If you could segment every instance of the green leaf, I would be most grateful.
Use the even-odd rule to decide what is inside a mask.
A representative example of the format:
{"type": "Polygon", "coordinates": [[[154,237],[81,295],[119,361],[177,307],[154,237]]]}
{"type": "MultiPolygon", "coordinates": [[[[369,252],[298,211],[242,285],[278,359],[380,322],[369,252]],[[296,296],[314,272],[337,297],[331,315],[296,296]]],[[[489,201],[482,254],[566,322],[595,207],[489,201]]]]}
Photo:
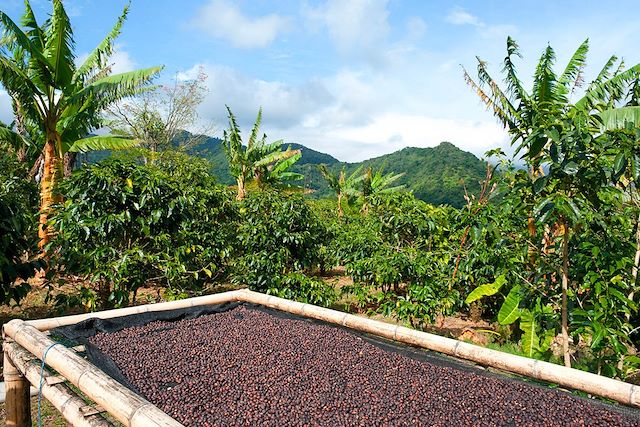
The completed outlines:
{"type": "Polygon", "coordinates": [[[627,159],[625,153],[621,152],[615,157],[613,169],[614,175],[616,179],[620,177],[624,172],[626,168],[627,164],[627,159]]]}
{"type": "Polygon", "coordinates": [[[537,352],[539,344],[536,332],[536,323],[535,316],[527,308],[521,311],[520,324],[520,328],[523,333],[521,342],[523,353],[528,357],[533,357],[537,352]]]}
{"type": "Polygon", "coordinates": [[[499,292],[500,288],[506,283],[506,279],[504,275],[499,275],[493,283],[485,284],[479,286],[470,293],[467,297],[465,301],[468,305],[469,304],[484,297],[494,295],[499,292]]]}
{"type": "Polygon", "coordinates": [[[579,170],[579,166],[576,162],[572,161],[568,161],[563,167],[563,170],[566,174],[571,175],[575,175],[579,170]]]}
{"type": "Polygon", "coordinates": [[[103,135],[99,136],[95,136],[81,139],[71,144],[68,151],[73,152],[83,152],[102,150],[119,150],[132,148],[138,145],[140,141],[124,137],[109,135],[103,135]]]}
{"type": "Polygon", "coordinates": [[[544,188],[549,180],[549,175],[544,175],[546,176],[542,176],[537,179],[536,180],[533,185],[534,193],[537,194],[541,192],[544,188]]]}
{"type": "Polygon", "coordinates": [[[640,106],[630,106],[624,107],[606,110],[600,113],[600,117],[602,121],[601,131],[623,129],[629,124],[633,127],[640,127],[640,106]]]}
{"type": "Polygon", "coordinates": [[[498,322],[502,325],[506,325],[511,324],[517,320],[520,316],[521,312],[519,305],[521,300],[520,295],[520,286],[516,284],[511,290],[507,296],[498,313],[498,322]]]}

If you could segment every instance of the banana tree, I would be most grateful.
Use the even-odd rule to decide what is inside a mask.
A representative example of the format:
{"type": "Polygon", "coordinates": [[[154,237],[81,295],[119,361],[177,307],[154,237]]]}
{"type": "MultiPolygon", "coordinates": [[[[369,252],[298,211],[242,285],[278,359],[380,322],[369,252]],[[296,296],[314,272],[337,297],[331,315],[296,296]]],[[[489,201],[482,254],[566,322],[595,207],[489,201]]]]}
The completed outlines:
{"type": "Polygon", "coordinates": [[[358,183],[365,177],[361,174],[362,166],[359,167],[347,177],[346,172],[346,167],[343,166],[339,173],[337,175],[332,173],[324,163],[316,166],[331,189],[336,193],[337,199],[337,211],[338,217],[342,217],[344,214],[342,203],[343,199],[348,199],[349,196],[357,195],[358,193],[356,188],[358,183]]]}
{"type": "Polygon", "coordinates": [[[385,175],[383,168],[379,169],[374,172],[371,167],[368,167],[363,175],[361,179],[362,183],[361,196],[363,203],[362,208],[362,212],[367,213],[369,208],[369,200],[371,196],[399,191],[405,188],[405,185],[391,186],[404,175],[404,173],[396,174],[390,173],[385,175]]]}
{"type": "Polygon", "coordinates": [[[594,80],[586,88],[582,97],[575,102],[570,99],[584,84],[583,72],[589,47],[587,40],[580,45],[561,74],[554,73],[555,51],[549,46],[545,49],[535,69],[532,91],[526,91],[516,72],[513,58],[521,56],[515,41],[509,37],[507,41],[507,53],[502,70],[505,75],[506,88],[502,89],[489,73],[487,64],[478,57],[478,83],[464,70],[465,80],[511,135],[516,154],[522,152],[530,171],[529,182],[533,199],[538,199],[534,215],[530,217],[528,227],[531,235],[535,236],[535,221],[545,224],[544,250],[561,236],[561,325],[565,366],[570,366],[567,302],[569,285],[569,248],[571,231],[581,220],[580,207],[588,207],[597,197],[597,188],[604,183],[592,181],[602,175],[591,170],[597,163],[593,159],[597,144],[605,139],[598,137],[606,126],[613,128],[620,125],[621,119],[636,120],[640,117],[633,110],[615,111],[630,95],[637,92],[640,64],[625,70],[615,55],[611,57],[594,80]],[[546,167],[550,175],[544,176],[546,167]]]}
{"type": "MultiPolygon", "coordinates": [[[[111,135],[89,136],[90,132],[102,126],[100,114],[108,106],[122,99],[139,93],[163,68],[157,67],[111,75],[108,61],[113,52],[113,44],[120,31],[129,10],[127,5],[113,28],[80,66],[76,66],[76,58],[74,37],[71,23],[61,0],[53,0],[50,18],[41,25],[37,21],[30,3],[25,0],[25,11],[19,26],[0,10],[0,26],[4,34],[0,46],[0,82],[12,99],[18,118],[31,124],[41,137],[39,148],[43,156],[43,169],[41,181],[41,198],[39,228],[40,246],[44,247],[50,240],[47,223],[52,207],[59,199],[54,190],[61,176],[64,153],[94,150],[128,148],[136,143],[130,139],[111,135]]],[[[8,128],[3,128],[5,134],[14,131],[8,128]]]]}
{"type": "Polygon", "coordinates": [[[289,148],[282,150],[282,139],[271,143],[266,142],[267,137],[263,134],[262,138],[258,138],[262,115],[262,109],[260,109],[246,146],[244,146],[241,136],[241,132],[235,117],[227,105],[229,117],[229,129],[224,132],[223,145],[231,173],[236,178],[237,186],[237,200],[242,200],[246,195],[247,185],[251,182],[259,187],[268,186],[278,186],[285,185],[290,181],[302,179],[302,175],[289,171],[290,167],[301,158],[301,149],[293,150],[289,148]]]}

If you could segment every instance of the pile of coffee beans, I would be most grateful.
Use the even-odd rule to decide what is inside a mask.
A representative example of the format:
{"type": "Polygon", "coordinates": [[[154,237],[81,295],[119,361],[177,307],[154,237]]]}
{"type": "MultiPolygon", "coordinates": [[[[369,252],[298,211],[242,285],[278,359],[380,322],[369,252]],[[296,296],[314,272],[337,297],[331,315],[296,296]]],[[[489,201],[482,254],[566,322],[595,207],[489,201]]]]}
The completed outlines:
{"type": "Polygon", "coordinates": [[[99,333],[90,340],[115,362],[125,377],[148,399],[186,426],[466,426],[640,426],[640,416],[630,409],[623,411],[618,408],[527,383],[488,375],[479,370],[457,368],[416,359],[405,354],[388,350],[344,329],[296,318],[287,318],[245,306],[240,306],[226,312],[173,322],[156,322],[107,334],[99,333]]]}

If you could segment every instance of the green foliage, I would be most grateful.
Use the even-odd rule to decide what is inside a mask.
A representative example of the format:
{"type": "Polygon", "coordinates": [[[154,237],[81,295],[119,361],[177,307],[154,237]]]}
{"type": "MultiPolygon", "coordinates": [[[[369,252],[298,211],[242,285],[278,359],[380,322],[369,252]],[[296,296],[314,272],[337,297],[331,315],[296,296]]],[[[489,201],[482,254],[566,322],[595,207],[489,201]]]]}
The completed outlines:
{"type": "Polygon", "coordinates": [[[24,281],[33,276],[36,269],[43,267],[42,263],[32,258],[36,248],[37,238],[36,225],[37,201],[37,189],[34,183],[26,179],[26,172],[23,164],[19,163],[6,154],[0,154],[0,304],[17,303],[24,297],[31,287],[25,282],[16,285],[16,280],[24,281]]]}
{"type": "Polygon", "coordinates": [[[279,297],[306,303],[327,307],[333,304],[337,300],[338,296],[336,290],[329,284],[314,278],[305,276],[304,274],[293,272],[277,278],[267,290],[267,294],[275,295],[279,297]]]}
{"type": "Polygon", "coordinates": [[[318,219],[300,195],[282,193],[277,191],[249,192],[247,197],[238,203],[238,221],[235,226],[239,255],[233,262],[233,281],[259,291],[280,287],[284,276],[290,273],[309,271],[320,266],[321,260],[321,244],[324,240],[325,229],[318,219]]]}
{"type": "Polygon", "coordinates": [[[232,236],[231,219],[236,215],[228,191],[216,185],[208,173],[206,163],[178,155],[164,156],[154,164],[140,165],[133,162],[114,159],[81,169],[60,187],[67,201],[59,209],[52,222],[58,236],[50,247],[56,249],[53,254],[68,272],[85,275],[105,289],[101,296],[103,305],[121,306],[129,301],[130,293],[147,284],[159,283],[174,288],[199,289],[204,282],[212,280],[224,273],[224,263],[232,252],[232,236]]]}

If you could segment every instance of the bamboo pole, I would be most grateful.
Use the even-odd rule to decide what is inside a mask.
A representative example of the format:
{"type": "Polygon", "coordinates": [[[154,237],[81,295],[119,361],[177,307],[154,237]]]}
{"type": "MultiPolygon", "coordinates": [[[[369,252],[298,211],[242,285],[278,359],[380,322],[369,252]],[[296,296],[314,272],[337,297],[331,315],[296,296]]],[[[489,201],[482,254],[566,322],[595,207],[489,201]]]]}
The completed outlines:
{"type": "Polygon", "coordinates": [[[308,304],[303,304],[243,289],[240,300],[273,308],[283,311],[325,321],[375,335],[449,355],[525,376],[557,384],[613,400],[631,406],[640,407],[640,387],[627,383],[591,373],[546,362],[506,353],[448,338],[345,313],[308,304]]]}
{"type": "Polygon", "coordinates": [[[145,399],[137,395],[67,348],[56,344],[43,333],[21,320],[15,319],[4,325],[3,329],[6,336],[12,339],[30,353],[39,357],[49,348],[45,362],[75,386],[79,388],[86,396],[106,410],[115,418],[126,426],[133,427],[178,427],[182,425],[145,399]]]}
{"type": "Polygon", "coordinates": [[[136,306],[98,312],[74,315],[59,317],[26,321],[26,323],[41,331],[45,331],[57,327],[72,325],[91,318],[95,318],[106,319],[141,313],[172,310],[201,306],[220,304],[227,302],[238,301],[238,298],[241,294],[239,290],[174,301],[136,306]]]}
{"type": "MultiPolygon", "coordinates": [[[[75,427],[109,427],[113,425],[98,413],[87,416],[83,414],[87,405],[83,399],[76,395],[68,386],[63,383],[49,385],[47,379],[54,376],[45,368],[43,384],[41,391],[43,397],[47,399],[63,416],[69,423],[75,427]]],[[[7,342],[3,346],[5,357],[5,362],[9,358],[22,374],[28,379],[30,383],[38,387],[40,382],[41,374],[41,367],[39,361],[33,359],[33,355],[15,343],[7,342]]]]}
{"type": "Polygon", "coordinates": [[[5,352],[4,357],[3,374],[5,382],[6,390],[5,410],[7,427],[31,427],[30,384],[5,352]]]}

